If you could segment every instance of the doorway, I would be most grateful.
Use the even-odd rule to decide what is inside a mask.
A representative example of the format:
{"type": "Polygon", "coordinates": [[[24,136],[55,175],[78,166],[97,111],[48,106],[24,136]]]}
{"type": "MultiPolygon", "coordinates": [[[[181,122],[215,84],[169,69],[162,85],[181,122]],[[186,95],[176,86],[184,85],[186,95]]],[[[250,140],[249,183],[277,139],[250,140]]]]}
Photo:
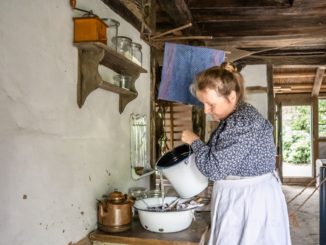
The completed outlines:
{"type": "Polygon", "coordinates": [[[275,123],[276,129],[277,161],[277,166],[282,182],[289,185],[307,185],[315,176],[315,165],[314,163],[316,154],[313,142],[313,136],[316,132],[314,128],[312,127],[315,115],[311,98],[309,95],[287,94],[283,94],[281,95],[277,95],[275,100],[276,106],[276,119],[275,123]]]}
{"type": "Polygon", "coordinates": [[[281,134],[282,146],[282,172],[284,178],[292,178],[313,177],[312,150],[311,109],[311,105],[294,105],[290,106],[282,106],[282,130],[281,134]]]}

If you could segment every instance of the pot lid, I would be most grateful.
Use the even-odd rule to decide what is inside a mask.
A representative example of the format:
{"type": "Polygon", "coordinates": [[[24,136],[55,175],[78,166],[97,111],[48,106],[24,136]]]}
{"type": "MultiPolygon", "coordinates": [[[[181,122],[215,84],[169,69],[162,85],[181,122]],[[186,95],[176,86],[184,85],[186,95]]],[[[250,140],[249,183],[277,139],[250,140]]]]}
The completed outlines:
{"type": "Polygon", "coordinates": [[[125,195],[121,192],[117,191],[119,190],[114,190],[113,192],[109,194],[108,199],[110,201],[115,203],[119,203],[124,202],[126,198],[125,199],[125,195]]]}

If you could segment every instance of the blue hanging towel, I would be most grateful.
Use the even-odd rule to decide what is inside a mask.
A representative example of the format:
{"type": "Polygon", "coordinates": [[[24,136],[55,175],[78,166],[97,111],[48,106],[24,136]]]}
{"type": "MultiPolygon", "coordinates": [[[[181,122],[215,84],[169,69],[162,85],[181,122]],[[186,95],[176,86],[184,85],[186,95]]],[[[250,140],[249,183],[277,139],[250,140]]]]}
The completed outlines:
{"type": "Polygon", "coordinates": [[[225,52],[220,50],[179,44],[167,43],[165,45],[161,81],[159,89],[158,99],[169,101],[178,102],[185,104],[202,105],[189,91],[189,87],[198,73],[213,66],[217,66],[224,62],[225,56],[225,52]]]}

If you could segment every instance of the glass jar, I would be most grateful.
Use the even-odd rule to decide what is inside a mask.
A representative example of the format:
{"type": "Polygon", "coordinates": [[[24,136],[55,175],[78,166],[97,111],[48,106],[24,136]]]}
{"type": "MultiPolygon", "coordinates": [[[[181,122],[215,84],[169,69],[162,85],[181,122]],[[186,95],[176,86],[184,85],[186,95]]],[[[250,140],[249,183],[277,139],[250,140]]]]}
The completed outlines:
{"type": "Polygon", "coordinates": [[[118,74],[113,77],[114,81],[114,84],[122,88],[127,89],[129,90],[131,85],[131,80],[132,80],[131,76],[118,74]]]}
{"type": "MultiPolygon", "coordinates": [[[[128,195],[130,200],[134,203],[139,200],[141,200],[147,198],[147,189],[143,187],[131,187],[133,188],[129,188],[128,195]]],[[[138,216],[138,212],[136,208],[133,207],[132,212],[134,217],[136,217],[138,216]]]]}
{"type": "Polygon", "coordinates": [[[131,199],[136,200],[143,199],[147,197],[147,188],[143,187],[130,187],[128,191],[128,195],[129,195],[131,199]]]}
{"type": "Polygon", "coordinates": [[[118,28],[120,24],[117,20],[108,18],[109,19],[104,19],[104,20],[108,27],[107,28],[107,43],[108,47],[113,48],[111,49],[117,50],[117,41],[116,37],[118,36],[118,28]]]}
{"type": "Polygon", "coordinates": [[[131,46],[132,52],[132,61],[140,66],[142,66],[142,46],[138,43],[132,42],[131,46]]]}
{"type": "Polygon", "coordinates": [[[156,189],[151,189],[153,190],[149,190],[147,193],[147,197],[149,198],[154,197],[162,197],[164,196],[164,192],[162,190],[156,189]]]}
{"type": "Polygon", "coordinates": [[[129,59],[131,59],[132,55],[131,47],[132,39],[128,37],[124,36],[118,36],[112,41],[115,41],[117,45],[117,52],[123,55],[129,59]]]}

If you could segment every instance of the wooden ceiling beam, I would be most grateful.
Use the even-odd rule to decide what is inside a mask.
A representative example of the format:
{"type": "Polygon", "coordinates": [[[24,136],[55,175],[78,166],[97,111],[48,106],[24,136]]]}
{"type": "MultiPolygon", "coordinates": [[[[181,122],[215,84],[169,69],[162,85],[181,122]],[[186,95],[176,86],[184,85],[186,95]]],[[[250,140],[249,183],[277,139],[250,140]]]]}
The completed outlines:
{"type": "MultiPolygon", "coordinates": [[[[307,91],[311,93],[312,89],[313,91],[313,86],[300,86],[286,85],[282,86],[278,85],[274,85],[274,90],[280,90],[297,91],[307,91]]],[[[320,88],[320,91],[325,91],[326,87],[326,86],[324,86],[320,88]]]]}
{"type": "Polygon", "coordinates": [[[128,22],[132,25],[139,31],[141,31],[142,24],[141,22],[134,13],[127,8],[125,4],[124,5],[122,1],[114,1],[106,0],[102,0],[105,4],[119,15],[128,22]]]}
{"type": "Polygon", "coordinates": [[[313,86],[312,84],[308,85],[294,84],[274,84],[274,88],[277,89],[284,89],[288,88],[292,89],[301,90],[306,89],[310,90],[314,87],[313,86]]]}
{"type": "Polygon", "coordinates": [[[296,13],[285,13],[281,11],[277,10],[266,11],[265,9],[251,10],[236,10],[232,11],[231,9],[214,11],[215,10],[202,10],[193,11],[193,17],[198,24],[231,23],[242,21],[248,22],[253,21],[260,21],[281,22],[289,20],[298,20],[307,21],[309,24],[313,19],[322,21],[326,16],[326,8],[323,10],[317,9],[303,12],[295,14],[296,13]]]}
{"type": "Polygon", "coordinates": [[[271,21],[255,22],[238,22],[231,25],[227,23],[219,24],[219,23],[200,25],[199,27],[201,30],[203,35],[214,35],[215,38],[218,38],[231,36],[236,39],[240,37],[255,36],[271,36],[269,37],[278,36],[291,36],[295,35],[309,38],[308,37],[312,35],[319,37],[324,37],[323,33],[326,33],[326,17],[325,22],[320,25],[318,23],[309,25],[294,23],[293,24],[282,22],[278,22],[270,25],[271,21]]]}
{"type": "Polygon", "coordinates": [[[310,66],[312,65],[317,66],[321,66],[325,65],[326,61],[326,55],[320,56],[309,56],[289,57],[279,57],[281,56],[275,57],[257,56],[253,55],[251,56],[245,57],[237,61],[237,63],[249,65],[250,64],[266,64],[281,65],[295,65],[293,64],[300,65],[310,66]]]}
{"type": "MultiPolygon", "coordinates": [[[[259,55],[268,56],[293,56],[308,55],[312,56],[313,55],[325,55],[326,53],[326,47],[322,50],[313,50],[308,48],[310,47],[306,47],[306,49],[291,50],[275,49],[270,50],[265,52],[260,50],[259,55]]],[[[257,51],[259,51],[258,49],[257,51]]]]}
{"type": "Polygon", "coordinates": [[[223,46],[229,46],[241,48],[268,48],[273,47],[278,48],[301,47],[301,46],[312,47],[312,48],[316,45],[320,45],[320,43],[326,43],[326,36],[306,35],[303,34],[299,35],[287,35],[265,36],[259,36],[253,35],[242,37],[227,36],[221,37],[217,37],[211,40],[208,40],[205,42],[207,46],[211,47],[215,47],[217,48],[223,46]]]}
{"type": "Polygon", "coordinates": [[[260,7],[254,8],[234,8],[225,6],[220,8],[208,8],[190,9],[193,13],[193,17],[199,22],[203,22],[202,20],[208,21],[214,19],[220,20],[224,17],[226,21],[235,20],[237,16],[238,19],[256,17],[256,19],[264,18],[266,17],[273,18],[276,20],[283,17],[288,17],[295,16],[298,18],[311,16],[309,17],[321,17],[326,15],[326,6],[319,8],[315,8],[307,7],[303,12],[302,8],[264,8],[260,7]]]}
{"type": "Polygon", "coordinates": [[[292,6],[289,0],[262,0],[258,1],[238,0],[218,0],[220,1],[212,0],[204,0],[206,1],[200,0],[193,0],[189,2],[190,8],[194,9],[211,8],[219,8],[227,6],[228,7],[258,7],[278,7],[283,6],[288,7],[292,6]]]}
{"type": "Polygon", "coordinates": [[[311,96],[313,97],[317,97],[319,94],[321,86],[325,72],[325,68],[322,68],[318,67],[317,69],[314,83],[311,96]]]}
{"type": "Polygon", "coordinates": [[[310,1],[312,0],[297,1],[290,7],[292,1],[281,1],[277,0],[273,2],[268,0],[263,1],[251,0],[253,1],[241,0],[232,0],[234,1],[226,0],[218,0],[220,1],[212,0],[190,0],[189,3],[189,9],[193,11],[202,10],[212,10],[212,9],[216,10],[223,9],[223,10],[228,9],[234,10],[257,9],[261,9],[259,10],[266,9],[268,12],[272,9],[277,9],[278,11],[282,10],[290,12],[293,11],[299,11],[303,9],[306,10],[320,8],[320,9],[326,7],[326,3],[323,1],[310,1]],[[289,2],[289,4],[286,3],[289,2]]]}
{"type": "Polygon", "coordinates": [[[245,88],[247,94],[248,93],[267,93],[267,89],[268,91],[267,87],[259,86],[249,86],[245,88]]]}
{"type": "MultiPolygon", "coordinates": [[[[287,65],[273,65],[273,68],[276,69],[299,69],[312,68],[316,68],[316,66],[314,65],[300,65],[291,64],[287,65]]],[[[324,68],[326,69],[326,65],[322,66],[318,66],[324,68]]]]}
{"type": "Polygon", "coordinates": [[[177,26],[183,25],[192,22],[192,16],[190,11],[187,6],[187,5],[184,0],[159,0],[159,3],[161,7],[169,16],[177,26]]]}
{"type": "Polygon", "coordinates": [[[192,23],[192,27],[183,31],[184,33],[194,35],[201,35],[201,32],[198,27],[196,22],[193,21],[193,17],[187,5],[184,0],[159,0],[160,7],[166,12],[169,17],[173,22],[175,24],[174,27],[184,25],[188,23],[192,23]]]}
{"type": "MultiPolygon", "coordinates": [[[[293,73],[282,72],[278,74],[275,74],[274,72],[273,77],[275,79],[289,79],[293,78],[297,79],[308,78],[313,78],[317,75],[314,73],[303,73],[296,71],[296,73],[291,72],[293,73]]],[[[324,74],[324,77],[326,77],[326,74],[324,74]]]]}

